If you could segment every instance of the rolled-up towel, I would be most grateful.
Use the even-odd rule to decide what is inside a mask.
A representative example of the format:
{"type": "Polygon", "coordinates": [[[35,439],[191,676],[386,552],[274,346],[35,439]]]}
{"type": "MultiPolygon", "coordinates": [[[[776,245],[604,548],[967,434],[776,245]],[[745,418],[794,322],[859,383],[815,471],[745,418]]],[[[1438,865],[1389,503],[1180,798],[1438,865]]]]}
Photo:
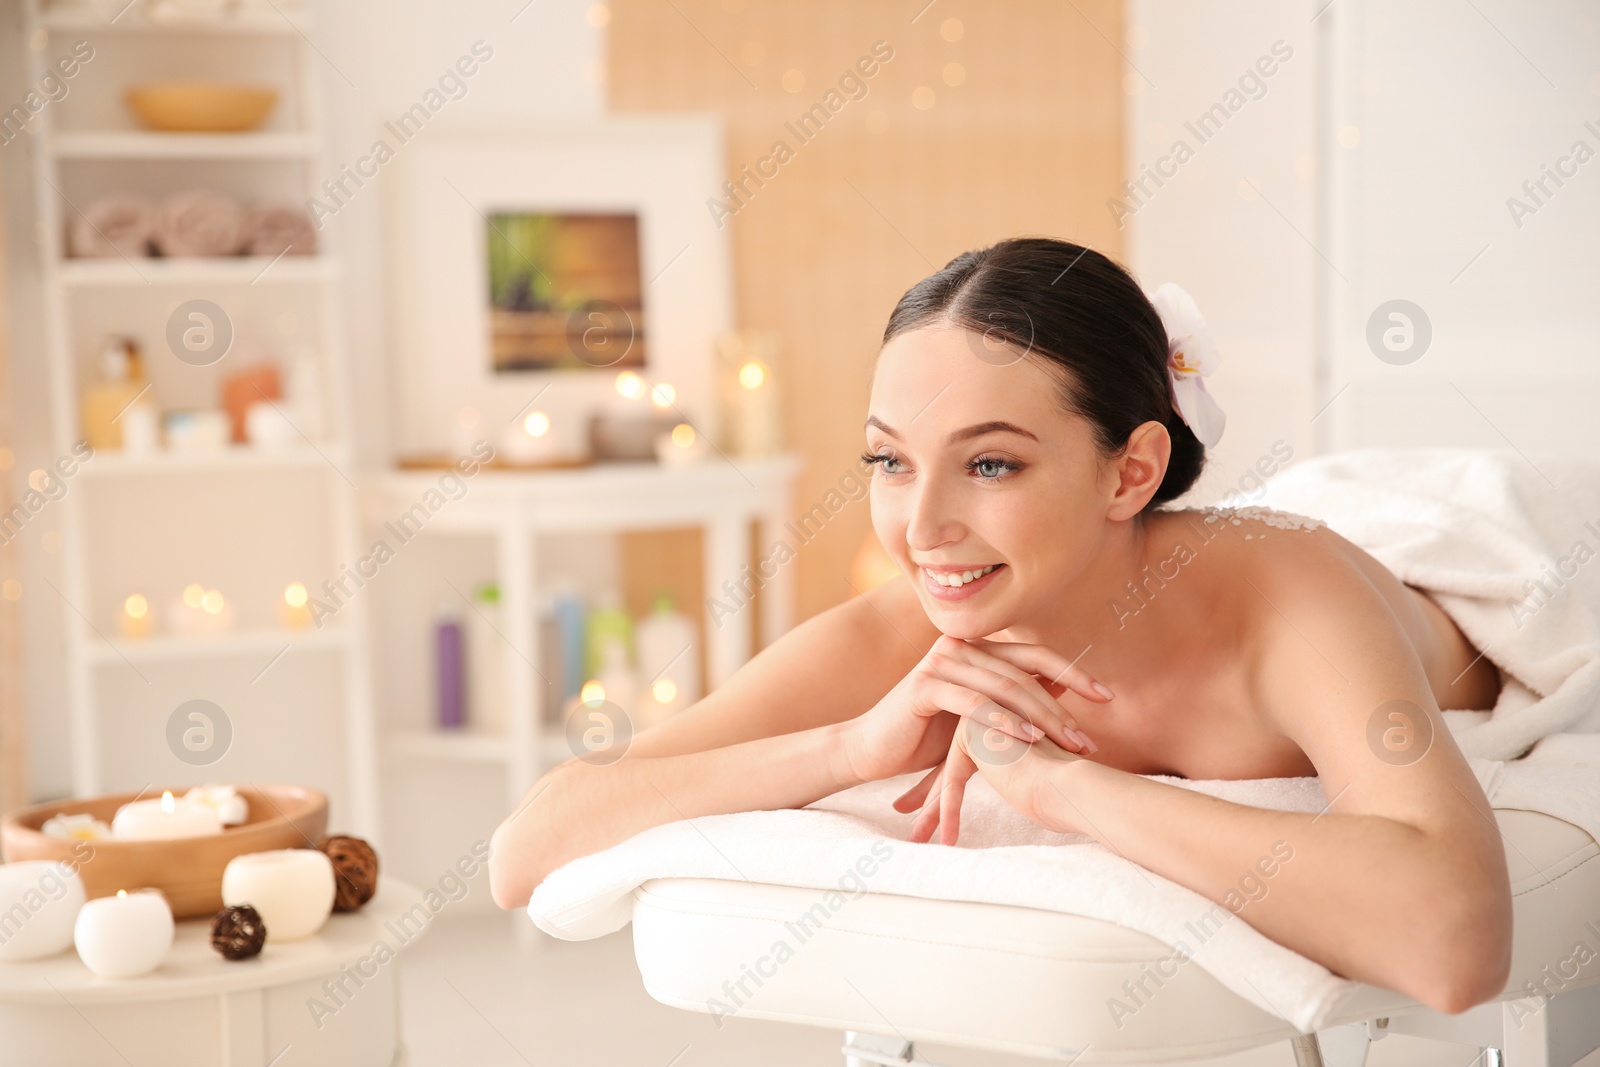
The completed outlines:
{"type": "Polygon", "coordinates": [[[162,201],[153,240],[160,254],[171,257],[200,256],[224,256],[238,254],[243,244],[243,211],[238,201],[225,193],[201,189],[175,194],[162,201]]]}
{"type": "Polygon", "coordinates": [[[300,206],[284,202],[253,203],[246,211],[244,218],[244,251],[251,255],[277,256],[281,254],[310,255],[316,253],[316,233],[310,219],[300,206]]]}
{"type": "Polygon", "coordinates": [[[112,194],[91,201],[82,213],[74,213],[68,228],[68,251],[72,257],[141,257],[149,255],[149,244],[155,229],[157,213],[154,203],[146,197],[129,194],[112,194]]]}

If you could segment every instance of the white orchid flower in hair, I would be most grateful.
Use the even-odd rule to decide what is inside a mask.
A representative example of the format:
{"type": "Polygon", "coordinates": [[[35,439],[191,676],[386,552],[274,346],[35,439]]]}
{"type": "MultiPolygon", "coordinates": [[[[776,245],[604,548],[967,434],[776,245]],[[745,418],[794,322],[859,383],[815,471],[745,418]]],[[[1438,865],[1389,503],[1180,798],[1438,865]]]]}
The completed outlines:
{"type": "Polygon", "coordinates": [[[1203,380],[1217,369],[1220,359],[1207,324],[1189,294],[1174,283],[1164,283],[1149,298],[1159,314],[1168,338],[1167,370],[1173,402],[1180,415],[1207,449],[1214,447],[1224,433],[1226,415],[1205,388],[1203,380]]]}

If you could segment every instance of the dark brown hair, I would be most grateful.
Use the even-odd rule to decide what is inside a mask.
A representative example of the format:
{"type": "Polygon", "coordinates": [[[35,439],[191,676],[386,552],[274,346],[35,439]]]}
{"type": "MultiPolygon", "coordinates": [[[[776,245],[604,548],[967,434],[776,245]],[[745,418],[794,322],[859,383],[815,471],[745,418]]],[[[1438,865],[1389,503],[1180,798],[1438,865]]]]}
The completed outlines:
{"type": "Polygon", "coordinates": [[[1122,453],[1134,428],[1150,420],[1162,422],[1173,443],[1164,478],[1145,510],[1181,497],[1197,481],[1206,460],[1205,448],[1175,409],[1167,384],[1167,333],[1156,310],[1130,273],[1104,255],[1075,244],[1045,237],[1014,238],[958,256],[904,293],[891,314],[882,341],[942,319],[1016,351],[988,348],[975,339],[975,352],[1003,354],[1008,361],[1020,353],[1042,359],[1058,378],[1063,407],[1089,421],[1102,454],[1108,458],[1122,453]]]}

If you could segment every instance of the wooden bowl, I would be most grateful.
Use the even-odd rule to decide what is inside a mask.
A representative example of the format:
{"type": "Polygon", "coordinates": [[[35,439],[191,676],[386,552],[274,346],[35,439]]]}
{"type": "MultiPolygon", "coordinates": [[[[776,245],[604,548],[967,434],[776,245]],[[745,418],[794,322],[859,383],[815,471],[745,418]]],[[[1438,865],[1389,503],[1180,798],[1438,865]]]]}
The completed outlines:
{"type": "MultiPolygon", "coordinates": [[[[164,840],[97,840],[88,842],[93,853],[77,867],[89,899],[113,895],[120,889],[157,888],[163,891],[177,919],[210,916],[222,908],[221,883],[225,864],[239,854],[299,847],[315,847],[327,831],[328,799],[322,792],[296,786],[266,785],[237,787],[250,806],[247,822],[225,828],[222,834],[164,840]]],[[[20,809],[0,820],[0,850],[5,862],[36,859],[70,861],[79,841],[42,834],[40,826],[55,814],[86,812],[109,824],[119,807],[137,798],[160,797],[160,790],[130,793],[80,800],[61,801],[20,809]]],[[[186,787],[171,790],[178,797],[186,787]]]]}
{"type": "Polygon", "coordinates": [[[278,95],[275,90],[262,86],[216,82],[159,82],[130,87],[124,95],[128,105],[145,127],[166,132],[239,132],[254,129],[264,121],[275,105],[278,95]]]}

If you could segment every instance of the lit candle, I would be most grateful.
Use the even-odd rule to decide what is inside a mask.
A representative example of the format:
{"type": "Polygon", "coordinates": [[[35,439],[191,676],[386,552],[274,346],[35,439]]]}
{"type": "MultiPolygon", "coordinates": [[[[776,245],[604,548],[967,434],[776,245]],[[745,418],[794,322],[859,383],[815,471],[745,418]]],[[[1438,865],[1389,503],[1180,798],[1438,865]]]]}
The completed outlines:
{"type": "Polygon", "coordinates": [[[549,462],[559,457],[560,447],[549,416],[542,411],[535,410],[527,414],[520,422],[511,426],[502,437],[502,447],[507,459],[515,463],[532,463],[549,462]]]}
{"type": "Polygon", "coordinates": [[[128,840],[155,840],[208,835],[222,832],[222,823],[216,810],[207,805],[188,800],[177,801],[168,790],[159,800],[137,800],[124,805],[114,815],[111,828],[113,837],[128,840]]]}
{"type": "Polygon", "coordinates": [[[234,610],[219,590],[207,588],[197,583],[192,583],[185,587],[180,597],[173,602],[169,615],[171,627],[174,632],[187,635],[204,635],[222,632],[231,628],[234,621],[234,610]]]}
{"type": "Polygon", "coordinates": [[[285,849],[239,855],[230,860],[224,870],[221,891],[224,904],[230,906],[249,904],[261,915],[268,943],[293,940],[309,936],[321,929],[331,913],[335,897],[335,877],[331,861],[325,853],[315,849],[285,849]]]}
{"type": "Polygon", "coordinates": [[[709,456],[710,450],[707,441],[688,423],[679,423],[669,433],[660,435],[654,442],[658,462],[664,467],[675,469],[694,465],[703,461],[709,456]]]}
{"type": "Polygon", "coordinates": [[[134,593],[125,598],[121,615],[119,620],[122,633],[129,638],[141,638],[147,636],[153,628],[153,617],[147,600],[142,594],[134,593]]]}
{"type": "Polygon", "coordinates": [[[24,960],[40,958],[62,952],[73,943],[74,922],[86,898],[82,881],[74,870],[58,861],[31,860],[0,864],[0,960],[24,960]]]}
{"type": "Polygon", "coordinates": [[[646,385],[643,378],[632,370],[619,372],[614,382],[615,391],[626,400],[637,400],[643,397],[646,391],[646,385]]]}
{"type": "Polygon", "coordinates": [[[733,448],[740,457],[757,458],[774,454],[781,450],[781,414],[778,395],[769,367],[759,360],[751,359],[740,364],[737,373],[737,387],[734,391],[731,433],[733,448]]]}
{"type": "Polygon", "coordinates": [[[77,913],[73,934],[73,942],[81,959],[91,972],[104,978],[127,978],[145,974],[159,967],[168,955],[174,940],[175,926],[172,912],[164,896],[157,890],[129,892],[120,889],[116,896],[87,901],[77,913]]]}
{"type": "Polygon", "coordinates": [[[287,627],[297,629],[310,626],[313,622],[307,587],[302,583],[297,581],[291,583],[286,587],[278,610],[281,623],[287,627]]]}

